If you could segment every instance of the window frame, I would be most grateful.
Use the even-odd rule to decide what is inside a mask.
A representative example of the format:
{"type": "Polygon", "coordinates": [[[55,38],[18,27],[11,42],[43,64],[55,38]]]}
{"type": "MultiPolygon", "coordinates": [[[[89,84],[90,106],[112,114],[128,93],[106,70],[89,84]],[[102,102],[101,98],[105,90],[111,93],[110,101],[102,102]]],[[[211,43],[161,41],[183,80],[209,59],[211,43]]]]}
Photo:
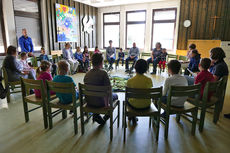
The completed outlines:
{"type": "Polygon", "coordinates": [[[2,5],[3,1],[1,1],[0,4],[0,15],[1,25],[1,29],[0,29],[2,33],[3,44],[5,52],[4,53],[0,53],[0,56],[5,56],[6,54],[7,47],[6,38],[5,28],[3,13],[2,5]]]}
{"type": "Polygon", "coordinates": [[[118,49],[120,48],[120,12],[112,12],[110,13],[103,13],[103,48],[106,49],[105,42],[105,26],[108,25],[118,25],[119,27],[119,46],[115,48],[118,49]],[[114,14],[119,14],[119,22],[105,22],[105,16],[108,15],[113,15],[114,14]]]}
{"type": "Polygon", "coordinates": [[[174,23],[174,27],[173,38],[172,51],[174,47],[175,37],[176,28],[177,14],[177,8],[173,7],[175,8],[171,8],[157,9],[153,9],[152,14],[152,28],[151,43],[151,50],[155,49],[152,47],[156,46],[153,44],[153,36],[154,32],[153,34],[154,28],[154,24],[157,23],[174,23]],[[173,20],[159,20],[155,21],[154,18],[155,12],[162,11],[168,11],[170,10],[174,10],[175,12],[175,19],[173,20]]]}
{"type": "MultiPolygon", "coordinates": [[[[145,24],[145,31],[146,29],[146,19],[147,13],[146,15],[146,10],[137,10],[133,11],[126,11],[126,28],[125,43],[125,48],[127,49],[131,49],[127,47],[127,31],[128,27],[127,29],[128,25],[137,24],[145,24]],[[128,14],[131,13],[137,13],[138,12],[145,12],[145,21],[128,21],[128,14]]],[[[145,36],[144,38],[144,48],[145,46],[145,36]]]]}

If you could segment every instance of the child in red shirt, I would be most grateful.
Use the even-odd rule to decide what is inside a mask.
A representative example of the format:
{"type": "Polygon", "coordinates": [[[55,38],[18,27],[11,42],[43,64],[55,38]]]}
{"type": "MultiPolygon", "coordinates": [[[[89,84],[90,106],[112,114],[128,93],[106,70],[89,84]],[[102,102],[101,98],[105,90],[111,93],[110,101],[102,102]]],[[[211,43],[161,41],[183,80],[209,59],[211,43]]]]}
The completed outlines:
{"type": "MultiPolygon", "coordinates": [[[[212,73],[211,73],[207,70],[210,68],[211,64],[211,60],[208,58],[203,58],[200,63],[199,69],[200,71],[195,79],[195,84],[197,84],[201,83],[202,87],[201,85],[201,99],[202,99],[205,86],[207,82],[214,82],[215,80],[212,73]]],[[[209,99],[212,95],[211,92],[210,94],[209,92],[209,99]]]]}

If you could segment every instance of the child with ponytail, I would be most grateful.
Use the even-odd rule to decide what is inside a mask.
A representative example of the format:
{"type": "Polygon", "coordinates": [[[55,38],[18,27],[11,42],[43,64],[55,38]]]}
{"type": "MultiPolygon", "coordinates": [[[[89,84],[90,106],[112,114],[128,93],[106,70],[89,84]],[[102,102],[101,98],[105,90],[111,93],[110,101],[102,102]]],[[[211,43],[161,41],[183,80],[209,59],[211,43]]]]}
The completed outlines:
{"type": "MultiPolygon", "coordinates": [[[[36,71],[37,75],[37,80],[43,80],[44,84],[46,79],[47,80],[49,81],[53,80],[52,76],[50,72],[50,66],[51,66],[50,62],[44,60],[43,62],[42,60],[40,67],[38,67],[36,71]]],[[[36,90],[35,88],[35,96],[39,98],[41,97],[41,93],[40,90],[36,90]]],[[[53,92],[51,92],[51,95],[56,94],[53,92]]]]}

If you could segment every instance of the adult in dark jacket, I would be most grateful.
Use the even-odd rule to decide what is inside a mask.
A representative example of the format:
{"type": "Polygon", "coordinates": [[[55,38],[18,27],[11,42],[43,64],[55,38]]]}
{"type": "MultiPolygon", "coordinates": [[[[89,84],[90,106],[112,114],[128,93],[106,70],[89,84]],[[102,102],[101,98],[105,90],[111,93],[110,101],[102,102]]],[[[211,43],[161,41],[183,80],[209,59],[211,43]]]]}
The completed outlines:
{"type": "Polygon", "coordinates": [[[20,71],[20,66],[18,62],[17,61],[16,56],[17,54],[16,47],[12,46],[9,46],[7,50],[7,55],[4,60],[3,62],[3,66],[6,70],[7,71],[8,79],[9,82],[18,81],[20,80],[20,77],[32,79],[35,78],[27,71],[20,71]]]}

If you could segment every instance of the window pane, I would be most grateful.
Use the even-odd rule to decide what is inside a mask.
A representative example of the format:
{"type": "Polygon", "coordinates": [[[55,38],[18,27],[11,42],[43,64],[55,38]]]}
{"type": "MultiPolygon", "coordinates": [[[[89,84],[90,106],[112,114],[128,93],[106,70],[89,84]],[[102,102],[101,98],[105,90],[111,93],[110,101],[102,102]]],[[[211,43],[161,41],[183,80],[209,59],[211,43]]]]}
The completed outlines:
{"type": "Polygon", "coordinates": [[[3,39],[2,33],[1,20],[0,21],[0,53],[4,53],[5,52],[4,48],[3,39]]]}
{"type": "Polygon", "coordinates": [[[31,1],[27,0],[13,0],[14,6],[14,10],[26,12],[39,12],[38,5],[38,0],[29,0],[31,1]]]}
{"type": "Polygon", "coordinates": [[[176,17],[175,10],[168,10],[166,11],[155,11],[154,18],[154,20],[174,20],[176,17]]]}
{"type": "Polygon", "coordinates": [[[119,48],[119,25],[105,25],[104,28],[104,44],[106,48],[109,44],[109,40],[112,40],[113,42],[113,46],[119,48]]]}
{"type": "Polygon", "coordinates": [[[134,41],[135,43],[136,41],[136,44],[138,48],[142,48],[143,50],[144,46],[144,42],[145,30],[145,24],[129,24],[131,25],[127,25],[127,48],[131,48],[134,41]]]}
{"type": "Polygon", "coordinates": [[[119,22],[119,20],[120,14],[108,14],[110,15],[105,15],[104,17],[104,21],[105,23],[114,22],[119,22]]]}
{"type": "Polygon", "coordinates": [[[155,47],[156,42],[160,42],[161,43],[163,48],[169,49],[173,49],[174,32],[174,28],[175,24],[173,23],[156,23],[152,26],[154,26],[153,35],[153,42],[152,46],[155,47]]]}
{"type": "Polygon", "coordinates": [[[145,21],[145,12],[135,12],[131,13],[128,13],[127,16],[127,21],[145,21]]]}

